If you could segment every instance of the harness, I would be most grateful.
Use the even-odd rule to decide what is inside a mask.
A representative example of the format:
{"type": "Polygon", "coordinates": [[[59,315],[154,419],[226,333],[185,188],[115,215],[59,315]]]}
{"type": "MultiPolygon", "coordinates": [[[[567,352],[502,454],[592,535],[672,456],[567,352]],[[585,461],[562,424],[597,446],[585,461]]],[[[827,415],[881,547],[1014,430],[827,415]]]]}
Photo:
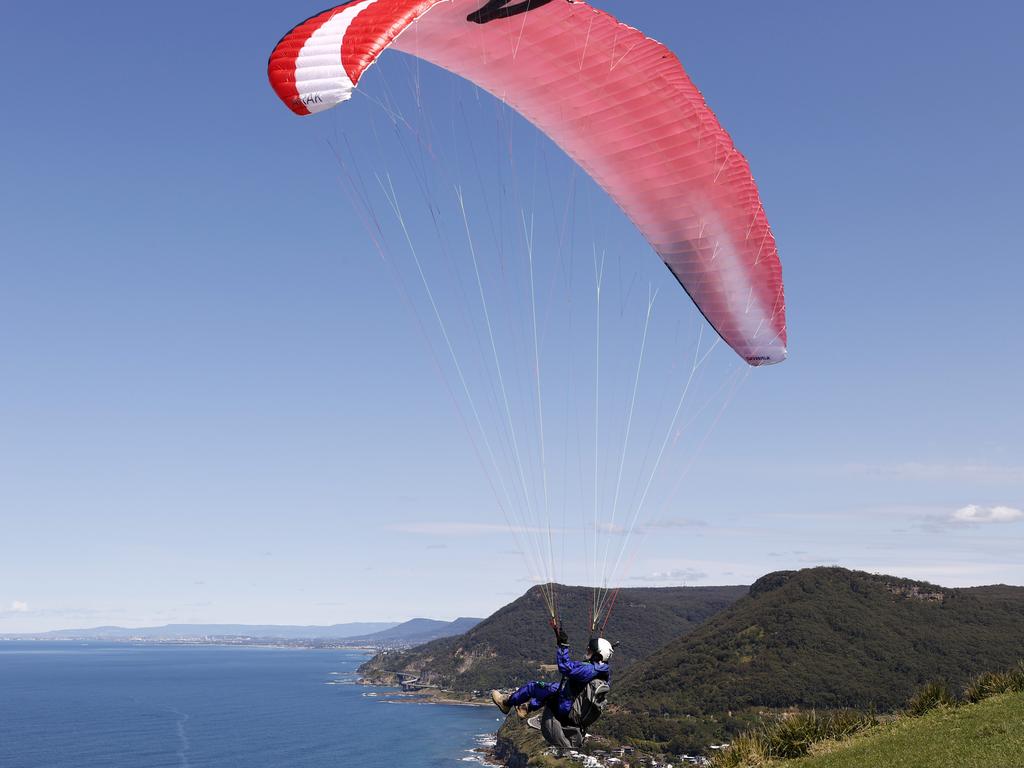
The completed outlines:
{"type": "Polygon", "coordinates": [[[585,730],[601,717],[609,690],[609,672],[600,672],[587,683],[574,682],[563,675],[558,690],[558,701],[569,700],[573,703],[568,712],[563,714],[559,705],[556,715],[563,724],[585,730]]]}
{"type": "Polygon", "coordinates": [[[568,683],[569,688],[568,693],[573,694],[571,707],[568,713],[562,714],[556,704],[549,703],[545,708],[540,723],[542,733],[548,743],[559,748],[579,750],[583,747],[588,728],[594,724],[602,714],[610,688],[607,673],[601,673],[586,684],[574,684],[563,677],[559,690],[559,702],[568,683]]]}

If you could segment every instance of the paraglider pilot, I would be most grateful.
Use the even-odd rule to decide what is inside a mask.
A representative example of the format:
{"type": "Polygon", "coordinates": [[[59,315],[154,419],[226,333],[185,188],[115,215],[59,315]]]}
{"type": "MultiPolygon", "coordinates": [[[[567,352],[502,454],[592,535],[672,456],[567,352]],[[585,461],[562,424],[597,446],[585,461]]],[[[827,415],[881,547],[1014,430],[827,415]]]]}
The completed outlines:
{"type": "Polygon", "coordinates": [[[602,680],[609,684],[611,674],[609,664],[613,651],[613,645],[606,639],[595,637],[589,641],[587,660],[582,662],[571,659],[568,636],[559,623],[553,619],[551,623],[558,646],[556,657],[558,669],[562,676],[561,683],[531,682],[521,687],[509,696],[497,690],[492,691],[491,696],[494,703],[505,715],[515,707],[518,716],[524,718],[532,712],[548,706],[559,719],[567,717],[572,710],[575,699],[593,680],[602,680]]]}

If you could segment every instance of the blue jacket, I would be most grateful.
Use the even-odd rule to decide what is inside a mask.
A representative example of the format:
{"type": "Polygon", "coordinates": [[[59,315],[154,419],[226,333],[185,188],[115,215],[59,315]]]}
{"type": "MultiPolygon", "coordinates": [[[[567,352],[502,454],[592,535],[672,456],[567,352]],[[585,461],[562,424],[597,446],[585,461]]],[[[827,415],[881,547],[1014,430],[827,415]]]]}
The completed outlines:
{"type": "Polygon", "coordinates": [[[557,666],[563,677],[563,684],[559,690],[558,712],[563,715],[568,714],[571,709],[575,698],[587,684],[599,676],[610,684],[610,666],[605,663],[582,662],[571,660],[569,646],[559,646],[556,656],[557,666]]]}

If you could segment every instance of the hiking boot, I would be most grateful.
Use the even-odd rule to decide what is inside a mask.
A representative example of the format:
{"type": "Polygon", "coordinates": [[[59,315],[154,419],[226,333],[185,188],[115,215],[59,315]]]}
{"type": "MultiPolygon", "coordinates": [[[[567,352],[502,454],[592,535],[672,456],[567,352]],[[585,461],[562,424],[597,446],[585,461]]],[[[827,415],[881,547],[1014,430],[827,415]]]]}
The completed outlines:
{"type": "Polygon", "coordinates": [[[527,719],[530,714],[530,709],[528,703],[523,703],[523,704],[516,706],[515,709],[517,716],[521,719],[527,719]]]}
{"type": "Polygon", "coordinates": [[[501,710],[503,714],[508,714],[510,711],[512,706],[509,700],[510,696],[504,694],[498,690],[492,690],[491,694],[491,698],[494,704],[501,710]]]}

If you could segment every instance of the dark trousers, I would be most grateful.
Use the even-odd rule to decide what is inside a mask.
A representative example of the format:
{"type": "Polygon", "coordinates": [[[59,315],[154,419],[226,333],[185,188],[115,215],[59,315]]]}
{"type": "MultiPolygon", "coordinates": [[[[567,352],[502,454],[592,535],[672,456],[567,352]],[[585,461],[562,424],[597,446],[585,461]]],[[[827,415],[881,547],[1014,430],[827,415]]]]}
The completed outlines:
{"type": "Polygon", "coordinates": [[[531,711],[542,709],[550,698],[557,696],[560,687],[558,683],[531,682],[518,689],[510,698],[510,703],[514,706],[518,706],[527,702],[531,711]]]}

